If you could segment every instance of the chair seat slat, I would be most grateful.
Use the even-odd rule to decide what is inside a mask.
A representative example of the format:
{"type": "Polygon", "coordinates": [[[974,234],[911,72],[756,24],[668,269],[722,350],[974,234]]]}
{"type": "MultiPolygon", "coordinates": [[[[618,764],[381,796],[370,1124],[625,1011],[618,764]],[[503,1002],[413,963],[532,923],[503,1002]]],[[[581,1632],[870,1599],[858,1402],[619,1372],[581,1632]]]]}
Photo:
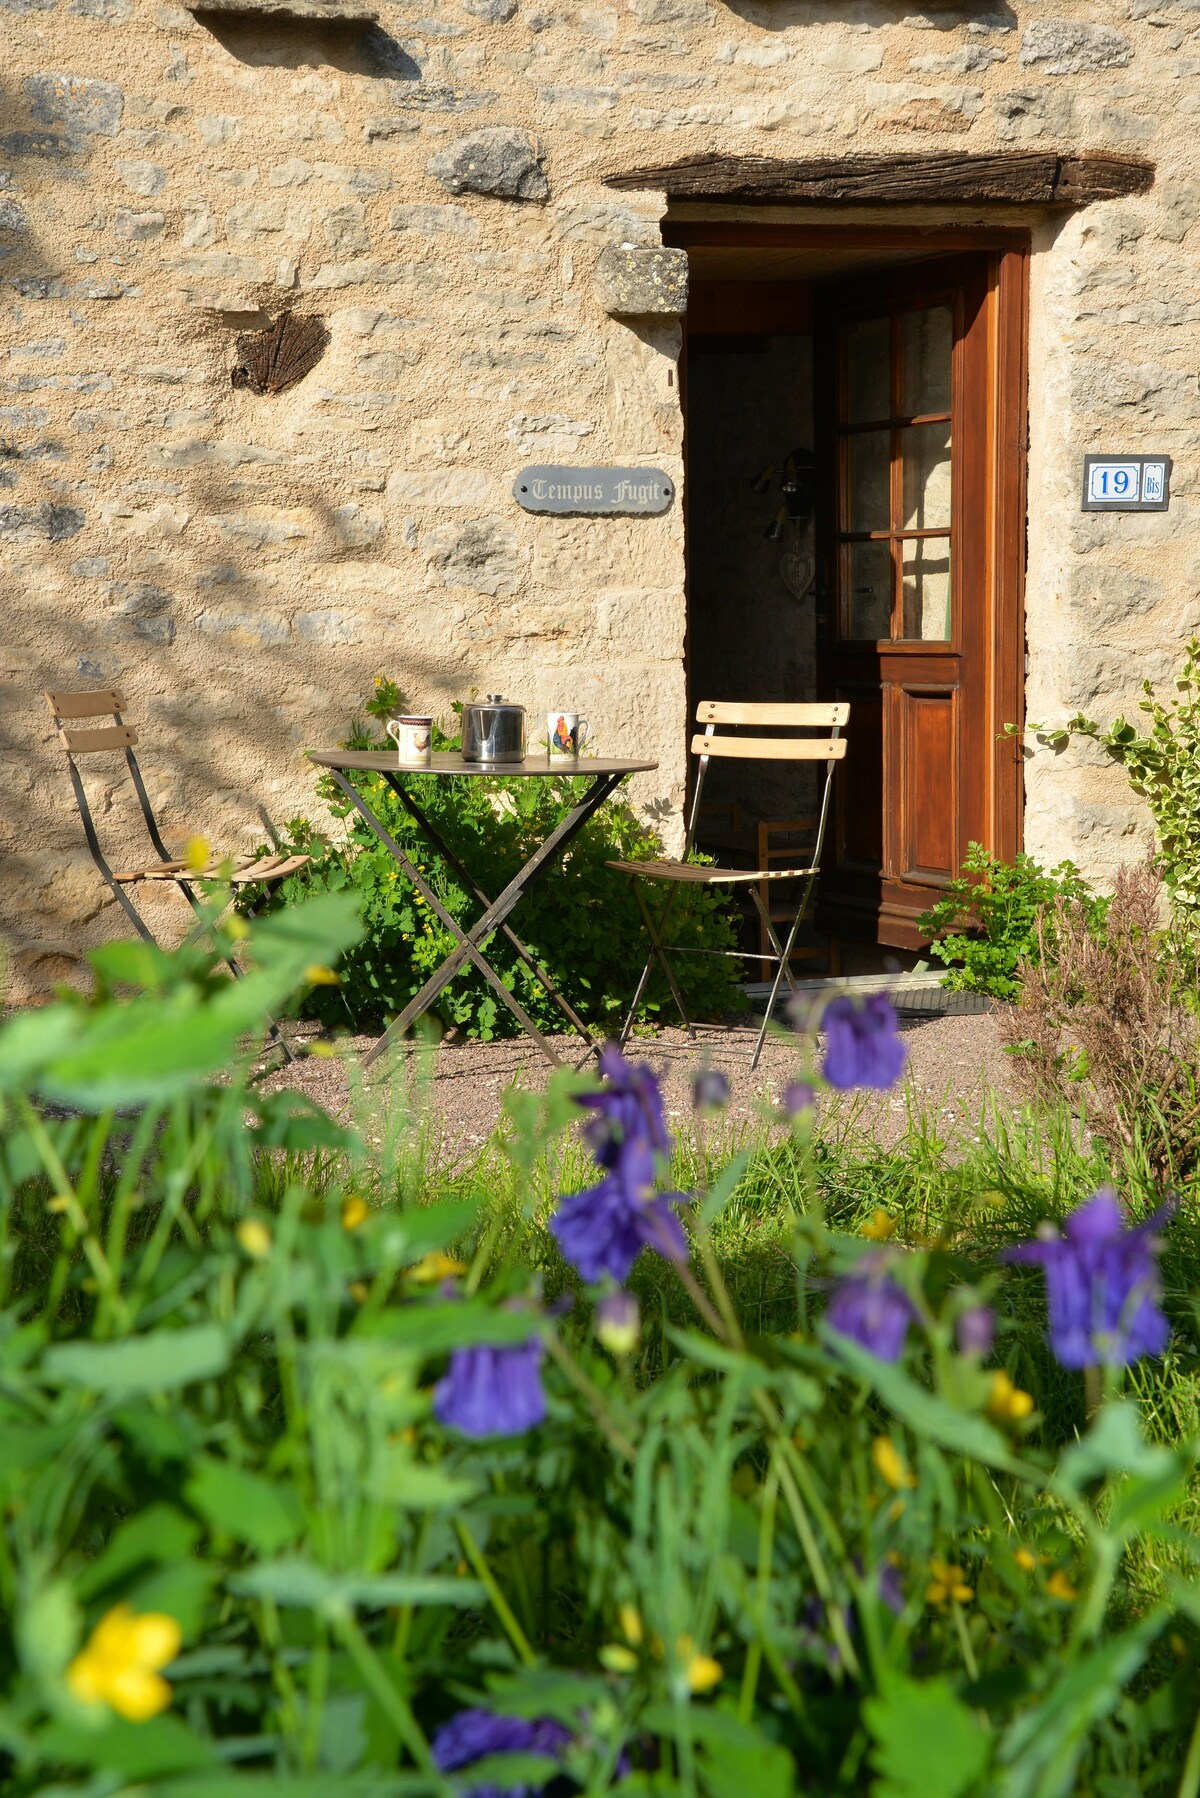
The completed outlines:
{"type": "Polygon", "coordinates": [[[181,859],[162,862],[157,861],[136,869],[115,873],[112,879],[121,884],[131,884],[145,881],[167,881],[176,882],[228,879],[231,885],[272,884],[307,865],[311,858],[307,855],[274,856],[257,861],[245,855],[227,858],[213,857],[199,871],[181,859]]]}
{"type": "Polygon", "coordinates": [[[740,884],[784,880],[810,876],[816,871],[812,866],[745,870],[664,860],[632,861],[607,861],[609,868],[650,880],[694,884],[740,884]]]}

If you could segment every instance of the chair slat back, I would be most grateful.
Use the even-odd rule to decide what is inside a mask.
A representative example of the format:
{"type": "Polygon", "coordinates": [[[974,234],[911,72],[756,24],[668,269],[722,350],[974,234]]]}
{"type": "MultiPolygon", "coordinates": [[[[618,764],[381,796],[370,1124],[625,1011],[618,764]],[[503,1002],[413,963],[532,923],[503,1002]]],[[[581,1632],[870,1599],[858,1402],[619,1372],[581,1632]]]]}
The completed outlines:
{"type": "Polygon", "coordinates": [[[692,753],[703,756],[785,761],[833,761],[843,759],[847,749],[847,738],[770,738],[697,735],[690,740],[692,753]]]}
{"type": "Polygon", "coordinates": [[[685,860],[694,846],[706,773],[711,758],[824,764],[826,770],[816,828],[814,866],[820,860],[829,808],[833,769],[846,756],[847,739],[841,734],[849,719],[849,702],[733,702],[701,700],[696,707],[696,722],[706,728],[691,738],[690,749],[699,761],[685,843],[685,860]],[[737,735],[737,726],[785,731],[791,734],[773,736],[737,735]],[[718,734],[721,726],[732,727],[727,734],[718,734]]]}
{"type": "Polygon", "coordinates": [[[104,714],[121,714],[125,709],[125,702],[122,695],[116,690],[95,690],[83,692],[46,692],[45,697],[52,713],[59,720],[95,717],[104,714]]]}
{"type": "Polygon", "coordinates": [[[848,702],[822,703],[752,703],[702,701],[697,705],[696,722],[702,724],[748,725],[790,727],[828,728],[846,725],[850,708],[848,702]]]}
{"type": "Polygon", "coordinates": [[[130,749],[138,744],[138,734],[134,727],[123,724],[91,729],[78,729],[60,728],[60,736],[69,754],[76,755],[107,751],[130,749]]]}

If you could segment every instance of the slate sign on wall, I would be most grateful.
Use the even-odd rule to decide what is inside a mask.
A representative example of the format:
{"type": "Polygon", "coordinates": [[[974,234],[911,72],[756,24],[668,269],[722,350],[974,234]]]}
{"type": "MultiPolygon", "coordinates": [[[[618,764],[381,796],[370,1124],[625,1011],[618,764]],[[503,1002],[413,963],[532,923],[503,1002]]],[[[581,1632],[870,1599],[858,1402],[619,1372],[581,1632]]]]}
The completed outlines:
{"type": "Polygon", "coordinates": [[[520,471],[513,486],[514,497],[525,510],[538,513],[573,514],[653,515],[667,511],[674,495],[674,484],[660,469],[632,467],[571,467],[549,465],[528,467],[520,471]]]}

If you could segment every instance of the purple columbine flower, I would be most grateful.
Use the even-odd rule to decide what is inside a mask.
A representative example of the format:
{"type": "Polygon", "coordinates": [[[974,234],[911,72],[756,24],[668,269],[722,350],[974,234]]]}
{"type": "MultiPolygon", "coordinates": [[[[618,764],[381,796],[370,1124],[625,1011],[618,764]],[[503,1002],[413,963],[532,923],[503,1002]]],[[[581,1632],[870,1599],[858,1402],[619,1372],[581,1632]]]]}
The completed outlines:
{"type": "Polygon", "coordinates": [[[692,1087],[692,1097],[694,1110],[720,1109],[728,1104],[731,1094],[730,1079],[719,1069],[703,1069],[695,1078],[692,1087]]]}
{"type": "MultiPolygon", "coordinates": [[[[432,1759],[440,1772],[450,1774],[492,1755],[504,1753],[528,1753],[559,1759],[571,1739],[570,1731],[552,1719],[530,1719],[502,1716],[480,1706],[458,1712],[434,1734],[431,1744],[432,1759]]],[[[536,1789],[527,1784],[455,1783],[463,1798],[531,1798],[536,1789]]]]}
{"type": "Polygon", "coordinates": [[[885,1091],[893,1086],[902,1073],[908,1051],[898,1032],[898,1016],[890,999],[883,993],[870,993],[861,1004],[846,995],[832,999],[823,1012],[821,1026],[827,1039],[822,1073],[832,1087],[844,1091],[859,1087],[885,1091]]]}
{"type": "Polygon", "coordinates": [[[985,1357],[991,1352],[995,1336],[996,1320],[994,1311],[986,1305],[976,1304],[959,1314],[955,1324],[957,1345],[961,1354],[985,1357]]]}
{"type": "Polygon", "coordinates": [[[895,1362],[903,1352],[909,1323],[914,1313],[913,1302],[888,1271],[890,1257],[869,1255],[862,1258],[856,1271],[842,1280],[833,1293],[825,1315],[829,1328],[859,1344],[882,1361],[895,1362]]]}
{"type": "Polygon", "coordinates": [[[473,1438],[519,1435],[545,1421],[546,1405],[541,1377],[542,1341],[536,1337],[521,1345],[478,1345],[453,1351],[447,1372],[434,1391],[434,1413],[441,1423],[473,1438]]]}
{"type": "Polygon", "coordinates": [[[606,1275],[623,1284],[643,1247],[652,1247],[669,1260],[687,1260],[687,1240],[672,1204],[685,1202],[682,1193],[660,1194],[655,1191],[655,1158],[645,1141],[628,1141],[611,1171],[597,1186],[562,1198],[549,1226],[562,1252],[584,1280],[592,1283],[606,1275]]]}
{"type": "Polygon", "coordinates": [[[898,1567],[893,1562],[885,1562],[880,1569],[878,1580],[878,1593],[881,1600],[896,1616],[902,1615],[905,1608],[905,1595],[903,1581],[898,1567]]]}
{"type": "Polygon", "coordinates": [[[1041,1263],[1045,1277],[1051,1351],[1062,1366],[1076,1370],[1099,1365],[1125,1366],[1144,1356],[1163,1353],[1171,1328],[1160,1307],[1161,1289],[1156,1231],[1172,1209],[1164,1206],[1142,1224],[1126,1230],[1124,1214],[1113,1189],[1106,1186],[1066,1218],[1062,1236],[1048,1226],[1036,1241],[1005,1250],[1003,1260],[1041,1263]]]}
{"type": "Polygon", "coordinates": [[[584,1135],[598,1165],[607,1169],[615,1167],[625,1144],[642,1143],[653,1155],[666,1155],[672,1146],[667,1130],[658,1079],[647,1063],[634,1065],[626,1061],[617,1045],[609,1042],[599,1057],[599,1071],[608,1084],[598,1092],[577,1096],[577,1102],[597,1113],[584,1127],[584,1135]]]}
{"type": "Polygon", "coordinates": [[[801,1080],[791,1082],[786,1086],[782,1098],[782,1108],[789,1119],[794,1119],[814,1109],[817,1101],[817,1096],[814,1088],[809,1082],[801,1080]]]}

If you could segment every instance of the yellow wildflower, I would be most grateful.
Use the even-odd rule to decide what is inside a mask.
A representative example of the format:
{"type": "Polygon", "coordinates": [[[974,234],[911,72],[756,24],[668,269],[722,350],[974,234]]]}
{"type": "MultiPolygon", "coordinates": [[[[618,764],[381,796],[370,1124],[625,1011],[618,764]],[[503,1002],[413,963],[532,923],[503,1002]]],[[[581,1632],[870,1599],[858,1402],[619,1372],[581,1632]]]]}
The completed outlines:
{"type": "Polygon", "coordinates": [[[340,975],[335,971],[327,966],[320,964],[311,964],[304,969],[303,978],[309,985],[324,985],[328,986],[340,984],[340,975]]]}
{"type": "Polygon", "coordinates": [[[629,1643],[636,1647],[642,1644],[644,1637],[643,1623],[637,1607],[629,1602],[622,1602],[618,1608],[618,1617],[622,1631],[629,1643]]]}
{"type": "Polygon", "coordinates": [[[871,1452],[874,1466],[887,1483],[896,1491],[914,1488],[918,1483],[889,1436],[882,1435],[874,1439],[871,1452]]]}
{"type": "Polygon", "coordinates": [[[1018,1547],[1014,1554],[1014,1558],[1017,1564],[1023,1571],[1030,1572],[1036,1570],[1038,1563],[1037,1557],[1028,1549],[1024,1547],[1018,1547]]]}
{"type": "Polygon", "coordinates": [[[86,1703],[105,1703],[127,1720],[141,1723],[163,1711],[171,1702],[171,1687],[160,1673],[178,1654],[182,1638],[179,1624],[173,1617],[160,1613],[135,1614],[130,1606],[121,1603],[109,1611],[95,1628],[89,1640],[67,1669],[67,1683],[75,1697],[86,1703]]]}
{"type": "Polygon", "coordinates": [[[1030,1394],[1016,1387],[1005,1370],[997,1370],[993,1375],[990,1393],[986,1405],[987,1414],[997,1422],[1018,1422],[1028,1417],[1034,1409],[1034,1399],[1030,1394]]]}
{"type": "Polygon", "coordinates": [[[333,1043],[318,1040],[307,1045],[306,1053],[308,1057],[323,1059],[330,1059],[335,1058],[337,1052],[333,1043]]]}
{"type": "Polygon", "coordinates": [[[638,1657],[633,1650],[621,1644],[614,1644],[603,1645],[599,1651],[599,1660],[607,1670],[616,1673],[629,1673],[634,1671],[638,1664],[638,1657]]]}
{"type": "Polygon", "coordinates": [[[687,1666],[687,1681],[690,1692],[700,1694],[705,1693],[719,1684],[723,1676],[723,1667],[713,1657],[696,1653],[689,1660],[687,1666]]]}
{"type": "Polygon", "coordinates": [[[197,835],[190,838],[185,847],[184,860],[187,872],[199,875],[209,864],[211,857],[210,846],[205,838],[197,835]]]}
{"type": "Polygon", "coordinates": [[[236,1236],[241,1246],[247,1255],[256,1260],[265,1259],[270,1253],[272,1245],[272,1237],[268,1226],[259,1220],[247,1219],[237,1225],[236,1236]]]}
{"type": "Polygon", "coordinates": [[[466,1269],[465,1264],[446,1255],[438,1250],[426,1255],[407,1271],[407,1278],[416,1282],[433,1284],[450,1277],[464,1273],[466,1269]]]}
{"type": "Polygon", "coordinates": [[[1066,1573],[1061,1569],[1056,1569],[1049,1577],[1046,1583],[1046,1590],[1048,1595],[1065,1603],[1075,1602],[1079,1595],[1077,1589],[1072,1585],[1066,1573]]]}
{"type": "Polygon", "coordinates": [[[684,1665],[688,1689],[694,1693],[704,1693],[714,1688],[723,1677],[723,1668],[713,1657],[695,1651],[691,1638],[686,1634],[677,1639],[676,1650],[678,1659],[684,1665]]]}
{"type": "Polygon", "coordinates": [[[943,1606],[951,1601],[964,1604],[970,1602],[974,1596],[974,1588],[966,1582],[964,1570],[956,1564],[950,1564],[933,1557],[930,1563],[931,1580],[926,1590],[926,1600],[930,1605],[943,1606]]]}
{"type": "Polygon", "coordinates": [[[370,1214],[370,1208],[360,1195],[350,1194],[344,1198],[341,1213],[342,1226],[349,1232],[355,1231],[366,1221],[370,1214]]]}
{"type": "Polygon", "coordinates": [[[882,1242],[890,1238],[895,1234],[897,1226],[896,1221],[880,1208],[876,1208],[870,1219],[861,1226],[861,1235],[872,1241],[882,1242]]]}

